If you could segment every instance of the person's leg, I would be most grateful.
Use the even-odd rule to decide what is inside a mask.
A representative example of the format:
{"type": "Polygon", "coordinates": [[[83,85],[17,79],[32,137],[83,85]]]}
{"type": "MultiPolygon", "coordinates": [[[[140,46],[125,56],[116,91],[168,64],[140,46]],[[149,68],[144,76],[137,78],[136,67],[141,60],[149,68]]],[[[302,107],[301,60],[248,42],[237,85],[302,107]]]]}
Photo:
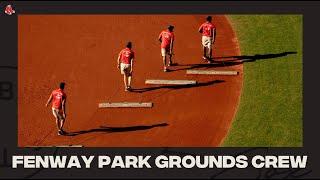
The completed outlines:
{"type": "Polygon", "coordinates": [[[172,61],[172,54],[170,54],[170,48],[166,49],[167,54],[169,57],[169,61],[168,66],[171,66],[173,62],[172,61]]]}
{"type": "Polygon", "coordinates": [[[204,45],[203,47],[203,58],[206,59],[207,57],[207,49],[204,45]]]}
{"type": "Polygon", "coordinates": [[[170,67],[173,63],[172,60],[172,54],[170,54],[169,57],[169,65],[170,67]]]}
{"type": "Polygon", "coordinates": [[[126,69],[127,69],[126,64],[121,63],[120,67],[121,73],[123,76],[123,80],[125,88],[125,91],[127,91],[127,81],[126,72],[127,74],[126,69]]]}
{"type": "Polygon", "coordinates": [[[166,63],[166,56],[167,55],[163,56],[163,60],[164,70],[166,73],[168,69],[166,63]]]}
{"type": "Polygon", "coordinates": [[[208,52],[209,56],[209,60],[212,61],[213,61],[212,48],[213,48],[212,39],[213,38],[210,38],[208,44],[208,48],[209,54],[208,52]]]}
{"type": "Polygon", "coordinates": [[[126,65],[125,70],[124,68],[125,80],[126,78],[125,82],[126,81],[125,83],[126,87],[126,91],[130,91],[131,87],[131,65],[126,65]]]}
{"type": "Polygon", "coordinates": [[[127,78],[128,86],[128,90],[131,90],[131,87],[132,75],[131,71],[132,69],[131,65],[128,65],[128,68],[125,70],[127,70],[126,74],[127,72],[127,78]]]}
{"type": "Polygon", "coordinates": [[[60,120],[60,131],[64,133],[63,127],[65,122],[65,120],[66,119],[62,118],[60,120]]]}
{"type": "Polygon", "coordinates": [[[65,122],[65,118],[63,116],[61,111],[58,111],[58,112],[57,116],[58,114],[59,127],[58,134],[60,135],[64,135],[65,134],[65,130],[64,132],[63,127],[65,122]]]}
{"type": "Polygon", "coordinates": [[[58,111],[57,109],[52,108],[52,112],[55,118],[56,122],[57,129],[58,133],[58,135],[61,135],[60,126],[61,126],[60,123],[58,111]]]}
{"type": "Polygon", "coordinates": [[[60,131],[60,123],[59,118],[56,118],[56,120],[57,130],[60,131]]]}
{"type": "Polygon", "coordinates": [[[161,48],[161,52],[163,63],[164,71],[166,72],[167,71],[166,64],[166,53],[167,53],[165,48],[161,48]]]}
{"type": "Polygon", "coordinates": [[[207,58],[207,53],[206,42],[207,44],[206,40],[206,36],[202,36],[202,41],[203,55],[203,59],[206,60],[207,58]]]}
{"type": "Polygon", "coordinates": [[[208,45],[207,50],[208,50],[207,63],[212,63],[213,62],[212,55],[212,49],[210,45],[208,45]]]}
{"type": "Polygon", "coordinates": [[[127,92],[127,86],[128,88],[127,83],[127,77],[125,73],[124,73],[123,77],[125,89],[127,92]]]}
{"type": "Polygon", "coordinates": [[[166,70],[166,55],[161,58],[163,58],[163,62],[164,70],[166,70]]]}
{"type": "Polygon", "coordinates": [[[131,89],[131,85],[132,75],[130,73],[128,76],[128,85],[129,89],[131,89]]]}

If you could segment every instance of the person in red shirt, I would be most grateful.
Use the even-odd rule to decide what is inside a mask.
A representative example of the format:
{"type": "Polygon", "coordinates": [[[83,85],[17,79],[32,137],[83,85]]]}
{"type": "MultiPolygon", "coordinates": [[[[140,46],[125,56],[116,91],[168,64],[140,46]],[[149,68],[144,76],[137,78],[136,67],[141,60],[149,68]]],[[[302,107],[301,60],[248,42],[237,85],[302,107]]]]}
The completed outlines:
{"type": "Polygon", "coordinates": [[[123,74],[124,79],[125,91],[130,91],[131,89],[131,84],[133,68],[133,62],[135,57],[135,53],[132,50],[132,42],[128,42],[125,49],[121,50],[118,56],[117,63],[118,61],[118,66],[117,64],[118,69],[120,69],[121,74],[123,74]]]}
{"type": "Polygon", "coordinates": [[[213,17],[209,16],[206,18],[206,22],[201,25],[199,29],[199,32],[202,33],[202,37],[203,55],[203,59],[208,61],[208,63],[211,63],[213,61],[212,56],[212,47],[215,41],[216,33],[216,28],[214,24],[212,22],[212,18],[213,17]]]}
{"type": "Polygon", "coordinates": [[[161,54],[163,59],[164,71],[165,72],[167,72],[168,71],[166,61],[166,55],[170,56],[169,57],[169,62],[168,66],[171,66],[172,64],[173,46],[174,39],[174,35],[173,31],[174,27],[175,26],[169,25],[167,30],[164,30],[160,33],[159,38],[158,38],[161,44],[161,54]]]}
{"type": "Polygon", "coordinates": [[[63,82],[61,82],[59,88],[60,89],[53,90],[46,104],[46,108],[48,106],[51,101],[52,101],[52,112],[56,120],[56,123],[58,131],[58,135],[62,135],[66,133],[65,132],[63,129],[63,126],[65,122],[66,114],[65,108],[66,104],[66,95],[64,92],[65,83],[63,82]]]}

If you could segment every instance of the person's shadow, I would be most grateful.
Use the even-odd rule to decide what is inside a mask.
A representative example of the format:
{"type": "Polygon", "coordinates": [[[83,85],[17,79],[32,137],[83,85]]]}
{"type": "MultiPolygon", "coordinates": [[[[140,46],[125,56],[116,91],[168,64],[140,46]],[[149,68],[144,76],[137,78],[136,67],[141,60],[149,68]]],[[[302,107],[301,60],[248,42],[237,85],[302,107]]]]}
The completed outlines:
{"type": "Polygon", "coordinates": [[[83,134],[98,132],[110,133],[123,132],[138,131],[147,130],[158,127],[164,127],[170,125],[166,123],[158,123],[160,124],[149,125],[127,126],[129,127],[114,127],[100,126],[100,128],[91,129],[87,130],[78,131],[74,132],[68,132],[64,135],[67,136],[75,136],[83,134]]]}
{"type": "MultiPolygon", "coordinates": [[[[282,57],[293,54],[297,54],[297,52],[281,52],[283,53],[269,54],[258,54],[251,56],[246,55],[238,56],[221,57],[214,58],[217,59],[221,59],[230,58],[234,58],[230,61],[239,61],[240,60],[242,62],[253,62],[258,60],[262,60],[271,59],[282,57]]],[[[231,60],[227,60],[229,61],[231,60]]]]}
{"type": "Polygon", "coordinates": [[[297,52],[281,52],[283,53],[267,54],[246,55],[238,56],[230,56],[218,57],[214,57],[214,61],[212,63],[208,64],[209,63],[203,64],[180,64],[176,63],[175,67],[182,67],[180,68],[171,69],[170,71],[177,71],[194,69],[199,68],[203,68],[222,67],[233,66],[238,65],[249,62],[254,62],[260,60],[274,59],[286,56],[293,54],[297,54],[297,52]]]}
{"type": "Polygon", "coordinates": [[[200,87],[209,86],[214,84],[226,82],[223,80],[212,80],[214,81],[202,82],[196,84],[178,85],[165,85],[152,87],[140,88],[135,88],[131,90],[132,92],[141,93],[142,93],[155,90],[162,89],[184,89],[189,88],[200,87]]]}

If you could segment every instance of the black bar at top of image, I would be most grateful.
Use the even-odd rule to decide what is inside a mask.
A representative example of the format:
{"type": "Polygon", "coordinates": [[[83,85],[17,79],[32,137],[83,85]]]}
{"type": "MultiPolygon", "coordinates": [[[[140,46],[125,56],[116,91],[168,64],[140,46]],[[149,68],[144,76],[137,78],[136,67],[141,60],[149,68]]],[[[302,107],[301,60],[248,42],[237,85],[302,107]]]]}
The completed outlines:
{"type": "Polygon", "coordinates": [[[190,1],[181,2],[183,1],[5,1],[1,3],[11,4],[15,6],[17,14],[124,14],[128,13],[143,14],[190,14],[195,13],[199,14],[210,13],[224,13],[222,14],[231,13],[266,13],[270,14],[270,12],[275,13],[301,13],[303,9],[299,7],[308,5],[308,8],[315,8],[320,2],[307,2],[298,1],[292,2],[288,5],[288,1],[278,1],[274,2],[264,1],[190,1]],[[276,9],[273,7],[277,5],[276,9]]]}

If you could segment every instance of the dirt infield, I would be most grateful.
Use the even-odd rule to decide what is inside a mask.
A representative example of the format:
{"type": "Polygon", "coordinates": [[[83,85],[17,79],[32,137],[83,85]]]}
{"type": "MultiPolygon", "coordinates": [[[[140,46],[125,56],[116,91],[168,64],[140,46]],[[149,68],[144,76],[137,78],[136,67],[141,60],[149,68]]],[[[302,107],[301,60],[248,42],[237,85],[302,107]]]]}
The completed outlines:
{"type": "MultiPolygon", "coordinates": [[[[228,64],[219,63],[209,66],[202,60],[201,35],[196,31],[206,16],[179,15],[42,15],[19,15],[18,52],[18,147],[80,144],[86,147],[207,147],[218,146],[226,135],[230,126],[238,105],[242,86],[242,65],[238,63],[228,64]],[[66,81],[67,105],[67,120],[64,129],[70,133],[66,136],[57,136],[55,122],[51,112],[51,108],[45,108],[45,104],[52,90],[57,88],[60,81],[66,81]],[[134,68],[133,84],[134,92],[124,92],[122,77],[117,69],[116,59],[119,52],[125,45],[128,40],[132,41],[136,57],[134,68]],[[174,62],[179,65],[172,67],[173,71],[165,74],[162,70],[162,62],[160,54],[160,46],[157,39],[160,31],[166,28],[168,24],[173,24],[175,28],[174,62]],[[107,102],[124,102],[153,102],[154,106],[150,108],[124,109],[98,109],[98,103],[107,102]],[[153,86],[144,84],[145,79],[178,79],[197,80],[199,84],[195,86],[153,86]],[[241,73],[236,76],[220,76],[186,75],[186,69],[194,69],[236,70],[241,73]]],[[[225,16],[214,16],[213,20],[217,27],[217,37],[214,49],[214,56],[221,61],[226,57],[240,55],[238,44],[230,24],[225,16]]]]}

